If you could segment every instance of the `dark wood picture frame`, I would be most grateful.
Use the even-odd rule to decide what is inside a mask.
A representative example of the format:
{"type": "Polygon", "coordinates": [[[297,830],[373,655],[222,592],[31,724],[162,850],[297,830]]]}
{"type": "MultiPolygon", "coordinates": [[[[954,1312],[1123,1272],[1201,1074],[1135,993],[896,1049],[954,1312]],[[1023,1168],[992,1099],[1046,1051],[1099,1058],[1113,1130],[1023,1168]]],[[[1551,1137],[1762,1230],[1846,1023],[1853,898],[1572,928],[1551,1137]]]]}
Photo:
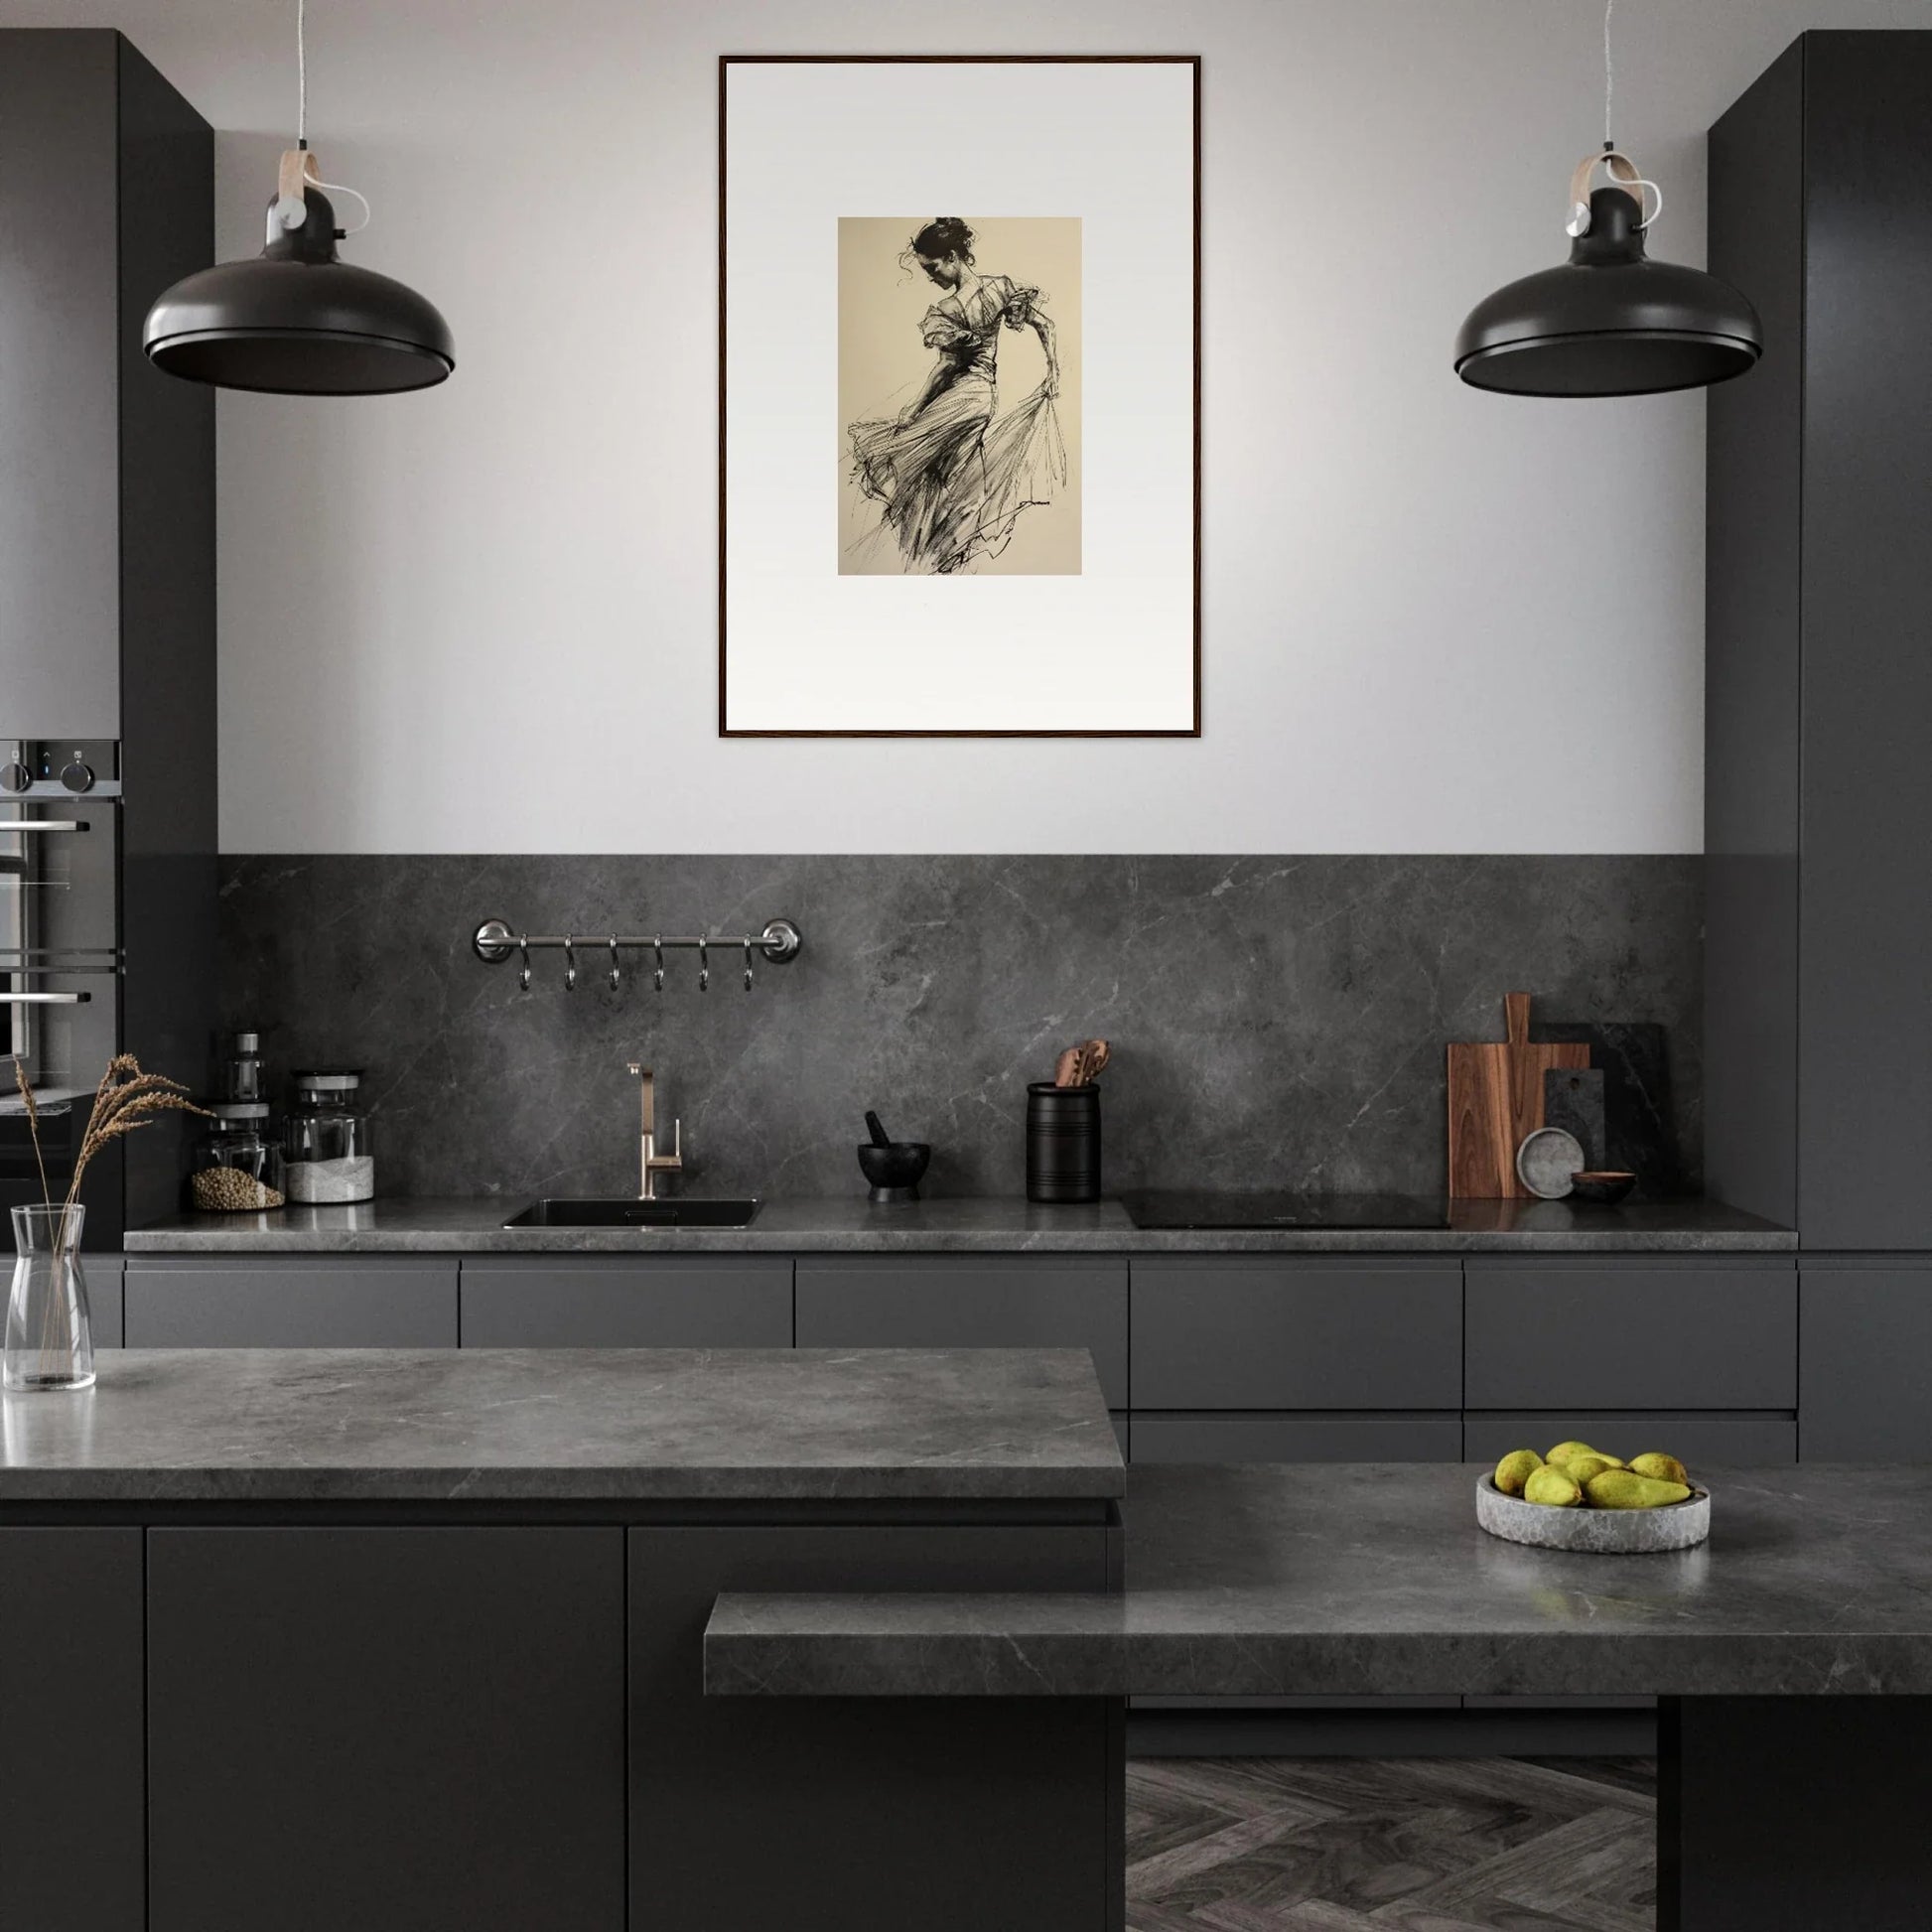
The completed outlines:
{"type": "Polygon", "coordinates": [[[722,738],[924,738],[1025,739],[1126,738],[1196,739],[1202,735],[1203,685],[1202,669],[1201,182],[1201,57],[1197,55],[720,55],[718,74],[718,377],[719,534],[718,732],[722,738]],[[727,79],[732,66],[783,65],[1175,65],[1192,69],[1192,719],[1187,727],[1137,729],[732,729],[727,718],[728,667],[726,432],[727,275],[726,178],[727,162],[727,79]]]}

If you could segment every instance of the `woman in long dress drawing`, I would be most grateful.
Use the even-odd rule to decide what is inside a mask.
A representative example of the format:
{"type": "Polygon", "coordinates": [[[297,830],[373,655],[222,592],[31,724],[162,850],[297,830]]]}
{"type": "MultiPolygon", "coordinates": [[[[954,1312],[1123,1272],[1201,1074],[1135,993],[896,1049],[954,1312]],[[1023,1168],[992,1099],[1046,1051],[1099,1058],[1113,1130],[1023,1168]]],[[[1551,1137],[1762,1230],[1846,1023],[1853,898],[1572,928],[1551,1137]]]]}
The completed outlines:
{"type": "Polygon", "coordinates": [[[909,573],[952,574],[1003,551],[1026,511],[1046,505],[1067,477],[1065,450],[1053,404],[1060,386],[1053,326],[1038,289],[976,271],[971,227],[958,217],[941,217],[918,229],[907,250],[915,265],[944,294],[921,319],[921,339],[937,357],[916,399],[894,420],[856,422],[849,427],[853,483],[878,503],[909,573]],[[997,358],[1000,328],[1035,331],[1045,356],[1046,377],[1024,401],[997,419],[997,358]]]}

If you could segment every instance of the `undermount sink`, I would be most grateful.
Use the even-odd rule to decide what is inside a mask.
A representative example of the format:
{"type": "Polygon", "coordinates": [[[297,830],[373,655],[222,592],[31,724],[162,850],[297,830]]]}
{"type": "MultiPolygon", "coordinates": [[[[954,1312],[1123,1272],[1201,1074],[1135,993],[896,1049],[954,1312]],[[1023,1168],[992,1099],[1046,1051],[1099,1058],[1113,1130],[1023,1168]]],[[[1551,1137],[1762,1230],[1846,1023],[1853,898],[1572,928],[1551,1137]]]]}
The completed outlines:
{"type": "Polygon", "coordinates": [[[761,1205],[758,1199],[542,1198],[502,1223],[505,1228],[558,1227],[660,1227],[741,1228],[750,1224],[761,1205]]]}

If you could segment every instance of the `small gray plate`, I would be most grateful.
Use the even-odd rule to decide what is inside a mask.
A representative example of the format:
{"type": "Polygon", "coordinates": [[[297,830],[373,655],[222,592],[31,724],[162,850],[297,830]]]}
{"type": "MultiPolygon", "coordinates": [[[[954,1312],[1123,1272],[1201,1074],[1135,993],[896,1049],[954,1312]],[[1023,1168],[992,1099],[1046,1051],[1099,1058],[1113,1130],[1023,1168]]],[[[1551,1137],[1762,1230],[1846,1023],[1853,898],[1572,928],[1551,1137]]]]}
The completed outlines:
{"type": "Polygon", "coordinates": [[[1572,1176],[1589,1166],[1582,1145],[1574,1135],[1560,1128],[1545,1127],[1528,1134],[1517,1152],[1514,1165],[1520,1181],[1535,1196],[1547,1199],[1563,1198],[1572,1192],[1572,1176]]]}
{"type": "Polygon", "coordinates": [[[1484,1474],[1476,1483],[1477,1522],[1482,1529],[1505,1540],[1544,1548],[1593,1554],[1647,1554],[1688,1549],[1707,1541],[1710,1531],[1710,1491],[1693,1484],[1693,1494],[1683,1502],[1650,1509],[1608,1509],[1533,1504],[1496,1490],[1492,1476],[1484,1474]]]}

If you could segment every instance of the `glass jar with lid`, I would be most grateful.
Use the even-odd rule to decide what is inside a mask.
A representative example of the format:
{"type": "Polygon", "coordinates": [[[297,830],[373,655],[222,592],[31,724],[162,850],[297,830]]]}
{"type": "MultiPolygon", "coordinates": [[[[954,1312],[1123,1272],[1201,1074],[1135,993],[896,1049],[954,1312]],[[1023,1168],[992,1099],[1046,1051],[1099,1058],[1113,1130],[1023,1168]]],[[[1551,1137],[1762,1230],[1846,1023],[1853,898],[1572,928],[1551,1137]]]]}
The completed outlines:
{"type": "Polygon", "coordinates": [[[257,1211],[282,1207],[287,1199],[281,1142],[270,1130],[270,1109],[266,1102],[214,1100],[207,1104],[211,1118],[193,1151],[187,1189],[189,1205],[199,1211],[224,1212],[257,1211]]]}
{"type": "Polygon", "coordinates": [[[345,1068],[314,1068],[294,1071],[295,1103],[287,1118],[283,1135],[288,1197],[298,1202],[324,1204],[365,1201],[375,1196],[375,1174],[370,1121],[357,1102],[362,1071],[345,1068]]]}

